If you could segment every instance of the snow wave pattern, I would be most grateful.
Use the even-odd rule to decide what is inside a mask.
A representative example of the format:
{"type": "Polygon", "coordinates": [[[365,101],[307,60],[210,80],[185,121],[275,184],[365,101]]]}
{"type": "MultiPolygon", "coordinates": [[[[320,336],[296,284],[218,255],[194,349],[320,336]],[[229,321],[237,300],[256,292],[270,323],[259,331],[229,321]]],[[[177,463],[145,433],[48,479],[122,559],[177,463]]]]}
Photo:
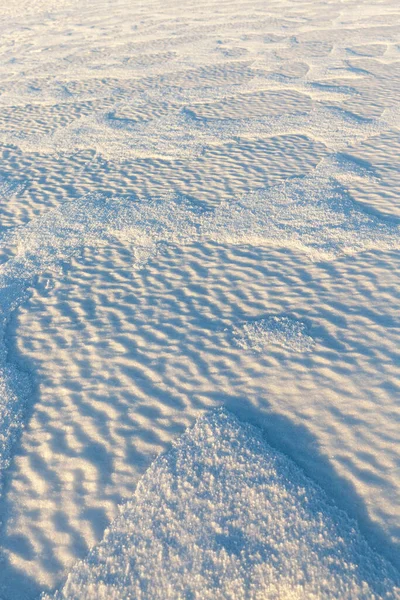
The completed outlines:
{"type": "MultiPolygon", "coordinates": [[[[14,256],[0,266],[0,494],[3,474],[9,463],[12,446],[23,426],[24,403],[30,389],[27,375],[9,363],[6,339],[6,327],[11,314],[24,300],[35,277],[47,270],[53,270],[80,253],[86,247],[96,247],[118,237],[132,246],[133,268],[137,268],[157,253],[161,243],[167,241],[183,242],[192,239],[196,232],[193,209],[183,200],[169,196],[142,203],[120,199],[110,199],[98,194],[94,194],[64,204],[23,226],[5,234],[0,241],[0,249],[13,248],[14,256]]],[[[11,192],[15,189],[11,184],[6,184],[11,192]]]]}
{"type": "MultiPolygon", "coordinates": [[[[307,112],[298,112],[283,116],[246,119],[198,119],[183,108],[177,112],[171,111],[163,116],[144,121],[123,120],[114,117],[112,113],[100,113],[79,118],[68,125],[57,129],[52,133],[44,135],[20,134],[3,134],[0,139],[3,143],[15,145],[26,152],[56,153],[70,155],[83,150],[91,149],[106,160],[123,161],[138,158],[150,158],[175,159],[194,158],[202,154],[207,147],[229,142],[238,138],[250,138],[257,139],[282,135],[303,134],[322,142],[328,147],[337,151],[391,128],[393,124],[392,111],[387,113],[388,119],[365,119],[341,109],[332,107],[317,108],[307,112]]],[[[226,92],[222,89],[220,93],[223,97],[226,92]]]]}
{"type": "Polygon", "coordinates": [[[335,159],[322,161],[311,175],[286,180],[274,187],[252,191],[236,201],[223,201],[203,225],[203,233],[221,243],[242,244],[263,244],[267,243],[278,246],[299,248],[316,260],[330,260],[344,253],[350,254],[370,249],[381,249],[388,250],[400,247],[399,226],[390,220],[369,212],[351,198],[346,189],[346,184],[354,178],[361,177],[368,183],[368,175],[362,167],[335,159]]]}
{"type": "Polygon", "coordinates": [[[78,563],[69,576],[63,589],[53,596],[43,595],[42,600],[92,600],[120,600],[127,598],[161,600],[184,598],[221,599],[225,598],[250,599],[302,598],[353,599],[395,598],[400,591],[395,570],[370,549],[352,521],[329,501],[324,492],[303,474],[289,459],[266,444],[259,430],[241,423],[226,411],[215,411],[198,420],[195,426],[179,439],[172,450],[155,461],[141,480],[133,498],[106,532],[104,539],[83,562],[78,563]]]}
{"type": "MultiPolygon", "coordinates": [[[[0,241],[0,250],[13,248],[14,255],[0,266],[0,299],[1,321],[0,364],[3,383],[0,418],[2,437],[0,449],[0,472],[7,467],[12,443],[22,426],[22,411],[28,388],[26,376],[8,366],[5,328],[11,313],[20,305],[35,277],[47,270],[52,270],[77,255],[86,247],[95,247],[117,239],[132,250],[132,269],[141,268],[168,244],[187,244],[196,241],[212,241],[223,244],[292,246],[306,252],[312,259],[327,260],[344,253],[352,253],[369,249],[391,249],[400,247],[399,225],[377,215],[369,214],[349,196],[345,186],[356,177],[368,182],[370,176],[367,171],[356,164],[337,157],[321,162],[312,175],[290,179],[277,186],[252,192],[235,201],[224,202],[212,211],[203,211],[200,205],[174,194],[145,201],[122,198],[109,198],[97,193],[66,203],[33,220],[29,224],[6,233],[0,241]]],[[[247,331],[243,344],[259,348],[267,339],[297,350],[300,338],[303,349],[311,344],[303,332],[295,334],[296,326],[282,321],[278,324],[269,322],[267,330],[247,331]]]]}

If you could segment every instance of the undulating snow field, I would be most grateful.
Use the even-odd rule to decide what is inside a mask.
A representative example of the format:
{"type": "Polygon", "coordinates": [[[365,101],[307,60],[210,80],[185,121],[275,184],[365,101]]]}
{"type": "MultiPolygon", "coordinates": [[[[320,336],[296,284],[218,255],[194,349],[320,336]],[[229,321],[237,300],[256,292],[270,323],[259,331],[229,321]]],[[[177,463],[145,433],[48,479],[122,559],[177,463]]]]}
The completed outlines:
{"type": "Polygon", "coordinates": [[[363,599],[400,597],[400,4],[395,0],[91,0],[0,0],[0,547],[0,600],[216,600],[363,599]]]}

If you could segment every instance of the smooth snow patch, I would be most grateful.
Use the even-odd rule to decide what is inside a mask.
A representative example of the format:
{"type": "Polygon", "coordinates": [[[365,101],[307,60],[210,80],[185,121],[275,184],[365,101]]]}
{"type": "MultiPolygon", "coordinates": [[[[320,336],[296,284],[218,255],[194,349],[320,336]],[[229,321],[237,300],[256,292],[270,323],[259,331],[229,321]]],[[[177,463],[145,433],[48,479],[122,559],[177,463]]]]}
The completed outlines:
{"type": "Polygon", "coordinates": [[[128,598],[139,600],[164,600],[181,598],[206,599],[313,599],[352,599],[395,598],[400,592],[398,575],[392,566],[372,551],[352,521],[329,501],[324,492],[310,480],[286,457],[268,446],[258,429],[241,423],[227,412],[219,410],[205,416],[180,438],[171,451],[156,460],[141,480],[133,498],[106,532],[103,542],[93,549],[86,560],[77,564],[69,576],[62,590],[53,596],[43,595],[43,600],[120,600],[128,598]]]}
{"type": "Polygon", "coordinates": [[[307,334],[307,328],[304,322],[285,316],[272,316],[268,318],[246,323],[239,327],[234,328],[234,338],[238,346],[246,350],[252,350],[258,352],[262,352],[266,350],[273,344],[279,345],[287,349],[297,352],[306,352],[312,350],[315,344],[314,339],[307,334]]]}

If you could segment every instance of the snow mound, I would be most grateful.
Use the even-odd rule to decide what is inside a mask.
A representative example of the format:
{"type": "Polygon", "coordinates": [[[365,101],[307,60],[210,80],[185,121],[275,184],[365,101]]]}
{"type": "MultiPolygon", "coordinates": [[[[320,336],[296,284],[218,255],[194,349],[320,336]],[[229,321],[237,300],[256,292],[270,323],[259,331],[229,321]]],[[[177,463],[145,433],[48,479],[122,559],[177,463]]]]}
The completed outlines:
{"type": "Polygon", "coordinates": [[[217,410],[199,419],[194,427],[185,433],[169,452],[155,461],[140,482],[133,498],[106,532],[104,539],[89,555],[87,559],[75,566],[62,589],[53,596],[43,595],[42,600],[95,600],[139,599],[164,600],[182,598],[218,600],[228,598],[269,599],[286,598],[363,599],[399,597],[398,576],[394,568],[372,551],[348,517],[329,502],[323,491],[311,481],[286,457],[268,446],[257,428],[242,424],[225,410],[217,410]]]}
{"type": "Polygon", "coordinates": [[[246,350],[252,350],[256,352],[261,352],[267,349],[270,345],[275,344],[296,352],[306,352],[312,350],[315,344],[313,338],[307,334],[307,328],[304,323],[290,317],[282,316],[272,316],[267,318],[243,324],[241,327],[234,328],[234,338],[238,346],[246,350]]]}

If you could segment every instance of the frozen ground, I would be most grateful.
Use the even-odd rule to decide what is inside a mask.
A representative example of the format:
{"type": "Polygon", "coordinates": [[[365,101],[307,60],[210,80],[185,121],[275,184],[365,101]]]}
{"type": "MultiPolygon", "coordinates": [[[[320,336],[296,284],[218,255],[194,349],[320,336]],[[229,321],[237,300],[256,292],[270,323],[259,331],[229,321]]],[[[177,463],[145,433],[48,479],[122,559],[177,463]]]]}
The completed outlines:
{"type": "MultiPolygon", "coordinates": [[[[394,597],[396,575],[389,563],[400,569],[400,9],[395,0],[214,1],[0,0],[0,599],[32,600],[61,587],[71,569],[66,598],[87,597],[81,583],[106,576],[101,562],[140,517],[138,499],[153,497],[162,530],[181,518],[180,506],[168,506],[163,495],[175,487],[152,486],[161,464],[171,465],[175,450],[150,466],[160,453],[210,410],[223,406],[244,421],[261,426],[266,447],[255,460],[252,445],[265,443],[228,415],[222,424],[213,416],[200,420],[194,431],[201,432],[208,418],[213,427],[212,443],[199,444],[200,461],[213,456],[224,465],[224,439],[234,464],[240,450],[228,445],[234,429],[249,459],[264,462],[276,457],[283,471],[292,471],[295,485],[303,476],[291,460],[313,480],[302,484],[315,492],[323,519],[317,527],[330,529],[331,552],[341,566],[327,584],[331,597],[370,597],[388,592],[394,597]],[[374,562],[367,588],[340,561],[342,532],[347,540],[349,521],[338,509],[356,521],[358,549],[351,559],[362,570],[374,562]],[[336,533],[331,528],[330,500],[339,507],[334,509],[336,533]],[[119,518],[119,508],[137,493],[119,518]],[[387,568],[389,584],[378,580],[387,568]],[[104,531],[117,518],[103,541],[104,531]]],[[[252,590],[253,597],[325,597],[312,576],[307,589],[304,564],[296,563],[286,583],[265,559],[265,548],[276,543],[273,532],[268,540],[265,498],[238,527],[246,557],[254,556],[248,529],[257,517],[262,579],[252,590]]],[[[232,555],[218,581],[248,590],[250,576],[232,555]]],[[[278,487],[274,512],[277,515],[294,492],[295,520],[309,508],[299,505],[294,488],[278,487]]],[[[246,491],[226,464],[234,495],[257,494],[257,480],[248,481],[246,491]]],[[[295,524],[282,545],[281,566],[302,535],[295,524]]],[[[190,579],[188,562],[180,581],[168,560],[155,573],[166,572],[177,587],[190,579]]],[[[200,560],[213,560],[212,535],[197,539],[200,560]]],[[[182,451],[195,441],[190,431],[179,442],[182,451]]],[[[190,455],[181,467],[189,484],[190,455]]],[[[138,529],[144,544],[153,543],[147,531],[138,529]]],[[[212,510],[218,487],[207,490],[212,510]]],[[[324,554],[313,564],[315,574],[326,559],[324,554]]],[[[308,550],[315,558],[312,538],[307,538],[308,550]]],[[[116,598],[128,598],[126,589],[116,593],[116,598]]],[[[196,497],[188,510],[197,511],[196,497]]]]}

